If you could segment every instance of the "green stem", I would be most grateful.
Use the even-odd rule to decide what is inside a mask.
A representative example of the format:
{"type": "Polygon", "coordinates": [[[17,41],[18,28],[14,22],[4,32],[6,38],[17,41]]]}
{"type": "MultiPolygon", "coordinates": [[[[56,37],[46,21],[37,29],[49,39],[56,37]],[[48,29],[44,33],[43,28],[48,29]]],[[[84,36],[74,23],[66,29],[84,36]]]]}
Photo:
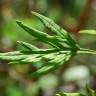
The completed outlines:
{"type": "Polygon", "coordinates": [[[77,51],[77,54],[94,54],[95,56],[96,52],[95,50],[86,49],[82,48],[81,47],[79,51],[77,51]]]}

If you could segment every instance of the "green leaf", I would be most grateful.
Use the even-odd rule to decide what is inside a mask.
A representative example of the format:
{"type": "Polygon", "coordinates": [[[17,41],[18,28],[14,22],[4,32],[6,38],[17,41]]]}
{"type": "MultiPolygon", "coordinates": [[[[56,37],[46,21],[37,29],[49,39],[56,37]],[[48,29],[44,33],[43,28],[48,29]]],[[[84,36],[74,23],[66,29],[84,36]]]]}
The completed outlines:
{"type": "Polygon", "coordinates": [[[69,93],[63,92],[55,95],[58,96],[96,96],[96,91],[92,90],[87,84],[86,89],[87,90],[84,90],[88,92],[84,95],[80,93],[69,93]]]}
{"type": "Polygon", "coordinates": [[[96,92],[93,90],[87,85],[86,86],[87,96],[96,96],[96,92]]]}
{"type": "MultiPolygon", "coordinates": [[[[40,55],[38,54],[32,54],[34,55],[29,55],[24,58],[17,60],[18,59],[11,60],[9,57],[10,60],[9,64],[33,64],[41,60],[42,59],[40,55]]],[[[19,57],[19,56],[18,55],[18,57],[19,57]]],[[[14,58],[14,57],[13,56],[13,58],[14,58]]]]}
{"type": "Polygon", "coordinates": [[[59,47],[61,48],[65,47],[61,44],[60,44],[54,36],[49,36],[49,35],[45,33],[30,27],[25,24],[24,24],[20,21],[16,21],[19,26],[21,27],[30,34],[36,38],[40,41],[45,43],[53,45],[59,48],[59,47]]]}
{"type": "Polygon", "coordinates": [[[69,32],[67,32],[62,28],[58,25],[52,20],[42,15],[35,12],[32,12],[32,14],[38,17],[44,24],[44,25],[52,30],[52,32],[56,33],[57,35],[58,36],[62,39],[66,39],[67,44],[71,46],[78,47],[79,47],[76,43],[71,37],[68,33],[69,32]]]}
{"type": "Polygon", "coordinates": [[[21,53],[21,55],[23,54],[19,51],[15,51],[13,52],[1,53],[0,52],[0,56],[7,56],[14,55],[12,56],[16,55],[20,55],[21,53]]]}
{"type": "Polygon", "coordinates": [[[82,54],[80,53],[86,54],[84,53],[96,54],[96,51],[87,49],[81,48],[80,47],[71,37],[68,32],[67,32],[62,28],[58,25],[52,20],[46,17],[35,12],[32,13],[39,18],[45,25],[47,27],[51,29],[55,34],[52,36],[51,36],[44,32],[42,32],[36,29],[30,27],[20,21],[16,21],[18,25],[31,35],[35,37],[36,39],[37,40],[43,43],[44,43],[48,44],[52,46],[52,48],[44,49],[37,48],[37,47],[28,43],[22,41],[18,41],[18,43],[22,46],[28,50],[21,49],[23,50],[11,52],[5,53],[0,53],[0,60],[6,60],[10,62],[10,64],[34,64],[32,65],[37,64],[34,62],[38,62],[42,60],[44,61],[44,64],[35,72],[30,75],[36,77],[37,77],[48,73],[58,68],[67,62],[72,57],[76,55],[77,54],[82,54]]]}
{"type": "Polygon", "coordinates": [[[25,48],[31,50],[29,51],[34,50],[35,51],[39,49],[40,48],[38,48],[35,46],[31,44],[21,41],[16,41],[25,48]]]}
{"type": "Polygon", "coordinates": [[[2,60],[13,61],[25,59],[28,55],[23,55],[25,54],[21,55],[17,55],[9,56],[5,56],[1,55],[0,58],[2,60]]]}
{"type": "Polygon", "coordinates": [[[85,96],[80,93],[59,93],[61,94],[56,94],[56,96],[85,96]]]}
{"type": "MultiPolygon", "coordinates": [[[[43,66],[35,72],[34,73],[33,72],[31,76],[36,78],[37,77],[41,76],[50,72],[57,69],[58,68],[63,64],[69,60],[71,56],[70,54],[59,54],[57,55],[52,58],[49,59],[52,59],[47,62],[49,63],[45,63],[47,64],[43,66]]],[[[51,55],[52,55],[52,54],[51,53],[51,55]]],[[[50,56],[50,55],[49,54],[49,56],[50,56]]]]}
{"type": "Polygon", "coordinates": [[[49,39],[47,38],[49,35],[45,33],[30,27],[29,26],[25,24],[20,21],[17,20],[16,23],[27,32],[33,36],[40,39],[42,41],[47,40],[45,39],[49,39]]]}
{"type": "Polygon", "coordinates": [[[43,22],[46,27],[50,28],[53,32],[57,34],[58,36],[63,37],[63,40],[68,34],[64,29],[59,26],[52,20],[38,13],[34,12],[31,13],[36,16],[43,22]]]}
{"type": "Polygon", "coordinates": [[[77,54],[91,54],[96,55],[96,51],[94,50],[82,48],[79,48],[81,49],[77,51],[77,54]]]}
{"type": "Polygon", "coordinates": [[[92,35],[96,35],[96,30],[82,30],[78,32],[81,34],[87,34],[92,35]]]}
{"type": "Polygon", "coordinates": [[[26,58],[20,61],[23,63],[23,62],[26,63],[24,62],[28,63],[31,63],[40,61],[42,59],[40,55],[41,54],[33,54],[35,55],[31,55],[26,58]]]}

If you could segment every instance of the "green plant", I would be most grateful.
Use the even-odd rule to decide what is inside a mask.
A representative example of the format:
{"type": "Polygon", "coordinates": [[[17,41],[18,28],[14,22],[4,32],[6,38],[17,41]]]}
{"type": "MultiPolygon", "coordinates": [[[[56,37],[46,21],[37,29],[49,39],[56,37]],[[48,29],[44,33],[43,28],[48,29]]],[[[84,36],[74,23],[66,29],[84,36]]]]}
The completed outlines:
{"type": "Polygon", "coordinates": [[[64,93],[56,94],[56,96],[96,96],[96,91],[92,90],[87,84],[86,88],[85,92],[86,90],[86,95],[84,95],[80,93],[64,93]]]}
{"type": "MultiPolygon", "coordinates": [[[[54,21],[50,19],[35,12],[32,12],[32,14],[33,14],[39,18],[44,24],[44,25],[50,29],[51,29],[54,34],[54,35],[51,36],[44,32],[42,32],[33,28],[30,27],[20,21],[16,21],[17,24],[27,32],[31,35],[35,37],[37,41],[40,41],[47,44],[51,46],[51,48],[47,49],[42,49],[38,48],[35,46],[25,42],[19,41],[18,42],[19,44],[23,46],[26,50],[15,51],[13,52],[4,53],[0,53],[0,59],[2,60],[6,60],[10,62],[10,64],[17,64],[17,63],[21,64],[25,64],[29,63],[30,64],[34,64],[34,62],[37,62],[41,60],[45,60],[43,61],[47,64],[42,65],[37,71],[31,74],[32,77],[36,77],[49,73],[49,72],[54,70],[58,68],[67,62],[72,57],[76,55],[85,53],[88,54],[96,54],[96,51],[88,49],[82,48],[78,45],[76,41],[70,36],[68,32],[67,32],[62,28],[55,23],[54,22],[54,21]]],[[[66,93],[58,95],[56,96],[81,96],[79,93],[72,94],[68,93],[64,94],[66,93]]],[[[88,33],[92,33],[90,32],[88,30],[88,32],[88,33]]],[[[87,31],[85,32],[84,30],[84,33],[86,33],[87,31]]],[[[90,96],[94,96],[96,95],[92,95],[90,96]]],[[[81,33],[83,33],[82,31],[81,33]]]]}

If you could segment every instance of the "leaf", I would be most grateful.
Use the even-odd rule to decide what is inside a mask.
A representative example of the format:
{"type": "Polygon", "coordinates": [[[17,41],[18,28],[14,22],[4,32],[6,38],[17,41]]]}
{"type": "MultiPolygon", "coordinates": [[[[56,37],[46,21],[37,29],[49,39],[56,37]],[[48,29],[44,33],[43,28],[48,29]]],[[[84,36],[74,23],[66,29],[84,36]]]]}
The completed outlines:
{"type": "Polygon", "coordinates": [[[28,43],[22,41],[18,41],[18,43],[22,46],[28,50],[23,50],[23,49],[19,51],[10,52],[4,53],[0,53],[0,60],[6,60],[10,62],[10,64],[33,64],[33,65],[37,62],[43,60],[44,62],[44,64],[35,72],[30,75],[36,77],[37,77],[48,73],[58,68],[64,64],[74,56],[77,54],[82,54],[80,53],[86,54],[84,53],[96,54],[96,52],[93,50],[92,50],[81,48],[80,47],[71,37],[68,32],[67,32],[62,28],[58,25],[52,20],[46,17],[35,12],[32,13],[39,18],[45,25],[47,27],[51,29],[55,34],[52,36],[51,36],[44,32],[42,32],[36,29],[30,27],[20,21],[16,21],[18,25],[31,35],[35,37],[36,39],[37,40],[43,43],[45,43],[52,46],[51,48],[46,49],[42,49],[38,48],[35,46],[28,43]]]}
{"type": "Polygon", "coordinates": [[[40,61],[42,58],[41,59],[40,54],[36,54],[29,56],[23,60],[21,60],[22,64],[23,62],[26,63],[24,62],[28,63],[31,63],[40,61]]]}
{"type": "Polygon", "coordinates": [[[76,43],[71,37],[68,33],[69,32],[67,32],[62,28],[59,26],[52,20],[38,13],[34,12],[32,12],[32,14],[38,17],[44,24],[44,25],[52,30],[52,32],[56,33],[61,39],[66,39],[67,44],[68,44],[75,47],[79,47],[76,43]]]}
{"type": "Polygon", "coordinates": [[[5,56],[1,55],[0,58],[1,60],[5,60],[10,61],[8,60],[12,61],[21,60],[26,58],[28,56],[26,55],[22,54],[24,55],[17,55],[9,56],[5,56]]]}
{"type": "Polygon", "coordinates": [[[63,37],[63,40],[68,34],[65,30],[60,27],[52,20],[38,13],[34,12],[32,12],[32,14],[39,18],[44,24],[46,27],[50,28],[53,32],[57,34],[58,36],[63,37]],[[62,30],[62,31],[61,32],[61,30],[62,30]]]}
{"type": "MultiPolygon", "coordinates": [[[[31,50],[27,51],[21,51],[22,53],[27,54],[47,54],[54,53],[60,51],[64,51],[62,50],[57,49],[53,48],[51,49],[39,49],[35,51],[33,50],[29,51],[31,50]]],[[[67,50],[66,51],[67,53],[67,50]]]]}
{"type": "Polygon", "coordinates": [[[96,30],[82,30],[78,32],[81,34],[87,34],[92,35],[96,35],[96,30]]]}
{"type": "Polygon", "coordinates": [[[4,53],[0,53],[0,56],[5,56],[14,55],[18,55],[23,54],[19,51],[13,51],[15,52],[10,52],[4,53]]]}
{"type": "Polygon", "coordinates": [[[92,90],[87,84],[85,92],[86,90],[87,92],[88,93],[84,95],[80,93],[69,93],[63,92],[55,95],[58,96],[96,96],[96,91],[92,90]]]}
{"type": "Polygon", "coordinates": [[[96,96],[96,92],[89,87],[90,86],[86,85],[86,89],[87,93],[88,96],[96,96]]]}
{"type": "Polygon", "coordinates": [[[94,50],[82,48],[79,48],[81,49],[77,51],[77,54],[91,54],[96,55],[96,51],[94,50]]]}
{"type": "MultiPolygon", "coordinates": [[[[24,58],[23,58],[19,60],[15,59],[16,60],[11,60],[10,58],[10,63],[8,64],[32,64],[37,62],[41,60],[42,59],[40,55],[38,54],[32,54],[34,55],[29,55],[24,58]]],[[[19,57],[19,56],[18,55],[18,57],[19,57]]],[[[14,57],[13,56],[13,58],[14,58],[14,57]]]]}
{"type": "Polygon", "coordinates": [[[25,48],[29,49],[30,51],[33,50],[35,51],[39,49],[40,48],[38,48],[35,46],[31,44],[21,41],[16,41],[25,48]]]}
{"type": "Polygon", "coordinates": [[[18,20],[17,19],[16,23],[27,32],[33,36],[40,39],[42,41],[47,40],[45,39],[49,39],[47,38],[49,35],[45,33],[30,27],[18,20]]]}
{"type": "Polygon", "coordinates": [[[51,44],[58,47],[59,49],[59,47],[61,48],[65,47],[61,44],[60,44],[54,36],[50,36],[47,34],[43,32],[37,30],[28,26],[25,24],[24,24],[20,21],[16,21],[19,26],[21,27],[30,34],[36,38],[40,41],[46,43],[51,44]]]}
{"type": "MultiPolygon", "coordinates": [[[[43,66],[35,72],[31,74],[31,76],[36,78],[43,75],[48,73],[52,71],[57,69],[58,68],[63,64],[69,60],[71,56],[70,54],[61,54],[59,55],[58,55],[53,58],[50,58],[52,59],[47,62],[49,63],[45,63],[47,64],[43,66]]],[[[52,54],[51,53],[51,55],[52,55],[52,54]]]]}
{"type": "Polygon", "coordinates": [[[85,96],[80,93],[59,93],[61,94],[56,94],[56,96],[85,96]]]}

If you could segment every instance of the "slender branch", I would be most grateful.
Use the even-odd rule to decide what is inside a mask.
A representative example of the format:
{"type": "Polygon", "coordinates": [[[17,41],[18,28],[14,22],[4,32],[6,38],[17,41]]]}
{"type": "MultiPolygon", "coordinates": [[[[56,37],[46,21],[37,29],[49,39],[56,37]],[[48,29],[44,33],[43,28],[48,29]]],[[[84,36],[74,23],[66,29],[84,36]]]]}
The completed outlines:
{"type": "Polygon", "coordinates": [[[93,50],[82,48],[81,47],[79,51],[77,51],[77,54],[94,54],[95,56],[96,52],[95,50],[93,50]]]}

